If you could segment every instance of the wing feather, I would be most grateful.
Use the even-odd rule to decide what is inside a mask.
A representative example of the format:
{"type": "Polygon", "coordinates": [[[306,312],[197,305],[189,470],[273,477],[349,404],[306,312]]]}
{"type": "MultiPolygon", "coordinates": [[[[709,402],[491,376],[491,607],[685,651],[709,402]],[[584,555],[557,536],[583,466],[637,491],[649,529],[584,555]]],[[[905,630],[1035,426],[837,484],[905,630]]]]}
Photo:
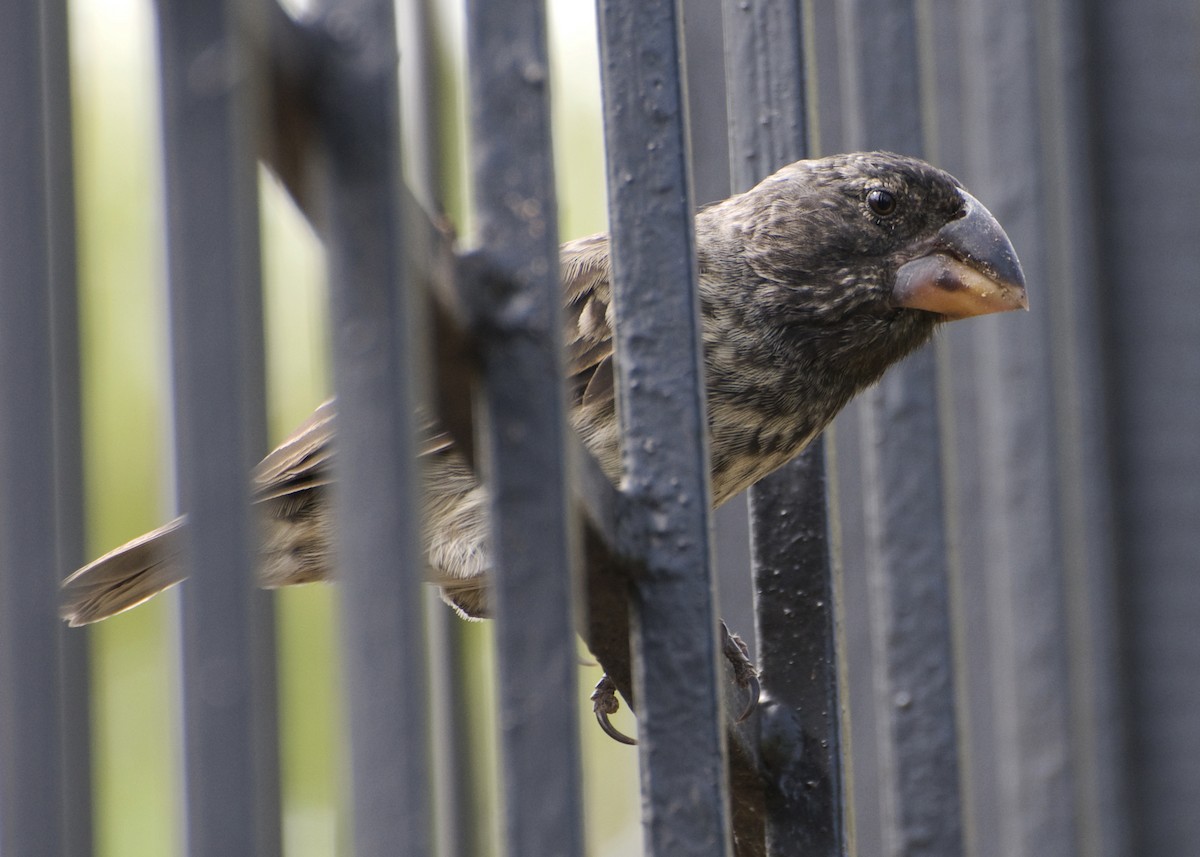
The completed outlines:
{"type": "MultiPolygon", "coordinates": [[[[332,480],[332,470],[335,403],[332,398],[320,405],[308,419],[261,461],[254,471],[253,480],[254,499],[258,502],[267,502],[328,485],[332,480]]],[[[453,447],[453,440],[446,432],[438,430],[429,419],[421,419],[420,455],[427,456],[449,452],[453,447]]]]}
{"type": "Polygon", "coordinates": [[[601,234],[569,242],[563,246],[560,265],[564,291],[566,319],[565,344],[568,366],[568,381],[573,405],[599,403],[613,397],[613,350],[610,267],[607,236],[601,234]]]}

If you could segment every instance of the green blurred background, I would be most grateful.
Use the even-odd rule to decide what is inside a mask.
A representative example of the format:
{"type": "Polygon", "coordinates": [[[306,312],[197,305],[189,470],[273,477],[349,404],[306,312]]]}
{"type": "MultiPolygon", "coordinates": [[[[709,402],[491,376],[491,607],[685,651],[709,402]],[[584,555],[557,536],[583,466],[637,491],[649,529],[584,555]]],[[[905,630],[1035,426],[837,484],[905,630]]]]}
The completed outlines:
{"type": "MultiPolygon", "coordinates": [[[[155,24],[151,0],[74,0],[70,3],[79,224],[88,554],[94,557],[172,517],[171,438],[155,24]]],[[[106,857],[162,857],[183,852],[175,593],[171,593],[87,630],[92,642],[94,769],[97,853],[106,857]]],[[[291,857],[350,854],[344,812],[345,737],[337,669],[336,587],[315,585],[284,590],[277,594],[285,854],[291,857]]],[[[272,442],[282,439],[328,392],[323,248],[271,176],[260,174],[266,319],[268,416],[272,442]]],[[[550,3],[556,155],[560,194],[560,231],[564,239],[604,229],[604,175],[593,3],[588,0],[556,0],[550,3]]],[[[641,852],[635,752],[602,736],[591,718],[586,695],[601,673],[581,652],[579,703],[583,741],[589,854],[621,855],[641,852]]],[[[448,0],[432,6],[439,69],[444,205],[468,239],[470,224],[466,207],[460,2],[448,0]]],[[[479,784],[481,854],[492,853],[497,817],[490,627],[453,621],[469,655],[464,678],[472,696],[473,746],[491,773],[479,784]]],[[[617,720],[627,732],[636,729],[630,719],[617,720]]]]}

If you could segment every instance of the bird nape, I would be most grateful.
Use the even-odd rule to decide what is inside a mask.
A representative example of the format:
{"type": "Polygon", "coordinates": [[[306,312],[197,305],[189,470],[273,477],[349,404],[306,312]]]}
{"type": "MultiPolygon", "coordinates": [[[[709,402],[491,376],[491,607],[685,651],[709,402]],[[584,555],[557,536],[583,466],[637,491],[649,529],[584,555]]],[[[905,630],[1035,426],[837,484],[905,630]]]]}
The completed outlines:
{"type": "MultiPolygon", "coordinates": [[[[951,320],[1027,307],[1023,274],[1009,239],[992,215],[950,175],[917,159],[881,152],[840,155],[790,164],[746,192],[702,209],[695,219],[714,504],[721,503],[794,457],[825,427],[852,396],[879,379],[887,368],[927,341],[939,324],[951,320]]],[[[334,474],[334,403],[328,402],[254,470],[253,493],[263,523],[258,565],[261,585],[271,587],[335,578],[329,486],[334,474]]],[[[620,436],[615,412],[614,379],[619,357],[614,351],[608,238],[599,234],[563,244],[561,262],[571,423],[607,475],[618,482],[620,436]]],[[[422,442],[424,515],[422,531],[429,578],[461,614],[474,619],[489,615],[486,494],[466,460],[434,420],[426,420],[422,442]]],[[[71,575],[62,585],[61,615],[72,625],[88,624],[132,607],[184,578],[181,538],[185,517],[114,550],[71,575]]]]}

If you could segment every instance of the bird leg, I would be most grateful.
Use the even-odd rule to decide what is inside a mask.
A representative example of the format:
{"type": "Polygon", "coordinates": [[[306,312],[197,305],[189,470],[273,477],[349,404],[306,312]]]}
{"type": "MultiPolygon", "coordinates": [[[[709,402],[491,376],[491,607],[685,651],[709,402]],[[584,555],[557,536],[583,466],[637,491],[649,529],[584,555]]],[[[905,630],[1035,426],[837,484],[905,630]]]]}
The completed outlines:
{"type": "Polygon", "coordinates": [[[637,740],[621,733],[609,720],[609,715],[616,712],[620,706],[617,696],[617,689],[615,684],[606,673],[596,685],[591,697],[594,713],[601,728],[610,738],[622,744],[635,745],[637,740]]]}
{"type": "Polygon", "coordinates": [[[749,697],[746,705],[735,721],[739,723],[745,721],[757,707],[761,691],[757,670],[749,657],[748,646],[737,634],[730,632],[726,624],[721,619],[722,649],[723,653],[732,666],[735,680],[740,688],[749,690],[749,697]]]}
{"type": "MultiPolygon", "coordinates": [[[[721,620],[722,652],[732,666],[735,679],[739,687],[750,690],[748,702],[735,721],[740,723],[748,718],[759,704],[760,688],[757,671],[750,659],[747,645],[739,636],[729,631],[725,623],[721,620]]],[[[637,741],[621,732],[609,721],[609,716],[620,708],[615,682],[605,673],[597,684],[590,698],[593,703],[593,711],[600,727],[610,738],[622,744],[635,745],[637,741]]]]}

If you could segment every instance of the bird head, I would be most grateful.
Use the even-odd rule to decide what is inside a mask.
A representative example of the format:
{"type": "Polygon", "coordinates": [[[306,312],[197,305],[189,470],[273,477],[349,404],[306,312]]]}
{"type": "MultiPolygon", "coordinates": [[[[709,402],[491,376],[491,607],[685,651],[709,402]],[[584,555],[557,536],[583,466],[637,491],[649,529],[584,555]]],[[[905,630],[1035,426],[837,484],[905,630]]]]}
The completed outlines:
{"type": "Polygon", "coordinates": [[[885,318],[910,311],[932,314],[939,321],[1028,307],[1023,272],[1009,238],[991,213],[951,175],[920,160],[884,152],[868,152],[797,162],[779,171],[745,194],[727,201],[747,265],[762,279],[781,289],[788,315],[836,324],[853,314],[885,318]]]}
{"type": "Polygon", "coordinates": [[[993,216],[953,176],[916,158],[871,151],[792,163],[744,193],[702,211],[697,221],[698,246],[716,248],[701,255],[702,295],[708,314],[741,316],[744,327],[760,330],[776,358],[796,366],[821,366],[848,374],[857,390],[875,380],[885,368],[927,340],[941,321],[1028,307],[1022,270],[1009,238],[993,216]],[[732,291],[722,284],[738,284],[732,291]]]}

